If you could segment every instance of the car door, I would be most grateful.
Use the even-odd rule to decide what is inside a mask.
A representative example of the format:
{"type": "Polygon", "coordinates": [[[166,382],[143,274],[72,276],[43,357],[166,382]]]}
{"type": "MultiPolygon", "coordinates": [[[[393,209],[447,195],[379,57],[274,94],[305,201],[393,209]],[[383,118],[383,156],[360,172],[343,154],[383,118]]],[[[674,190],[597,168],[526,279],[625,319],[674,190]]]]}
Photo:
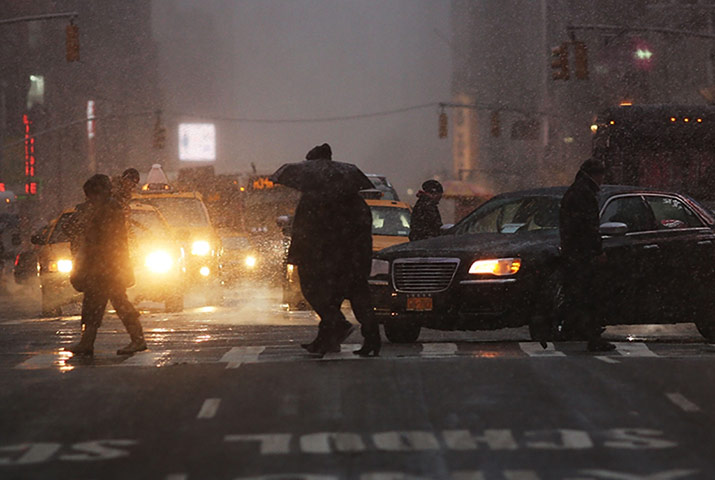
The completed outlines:
{"type": "Polygon", "coordinates": [[[653,212],[658,234],[657,242],[659,246],[662,259],[661,264],[661,292],[664,302],[663,309],[666,316],[676,320],[682,317],[686,310],[693,306],[693,294],[702,286],[702,282],[712,277],[714,240],[713,232],[683,200],[674,195],[656,194],[648,194],[643,197],[653,212]]]}
{"type": "Polygon", "coordinates": [[[604,205],[601,212],[601,224],[609,222],[618,222],[626,224],[628,229],[625,235],[603,236],[603,247],[607,260],[599,272],[598,287],[602,303],[605,307],[609,323],[639,323],[659,321],[661,305],[658,276],[661,253],[652,212],[640,194],[627,194],[611,197],[604,205]]]}

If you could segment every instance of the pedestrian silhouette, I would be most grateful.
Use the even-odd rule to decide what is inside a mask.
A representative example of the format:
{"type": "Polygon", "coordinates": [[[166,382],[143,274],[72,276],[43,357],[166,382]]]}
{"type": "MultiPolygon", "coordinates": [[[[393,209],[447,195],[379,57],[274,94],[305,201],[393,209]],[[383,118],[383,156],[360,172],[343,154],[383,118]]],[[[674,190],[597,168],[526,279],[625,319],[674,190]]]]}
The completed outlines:
{"type": "Polygon", "coordinates": [[[372,248],[372,214],[358,191],[372,188],[372,184],[355,165],[332,161],[332,151],[327,143],[309,150],[304,163],[283,165],[272,177],[275,182],[297,188],[303,192],[295,213],[287,262],[297,266],[302,293],[308,302],[320,317],[317,336],[312,342],[302,345],[308,352],[323,355],[328,352],[339,352],[341,342],[348,337],[353,328],[341,311],[342,300],[348,299],[356,318],[360,322],[365,344],[354,353],[361,356],[378,355],[381,345],[379,326],[373,314],[368,281],[371,266],[372,248]]]}
{"type": "Polygon", "coordinates": [[[134,284],[134,277],[129,255],[125,217],[122,207],[111,195],[111,181],[106,175],[98,174],[91,177],[83,186],[87,200],[76,214],[81,216],[81,220],[69,223],[74,226],[69,228],[75,236],[76,250],[74,265],[70,280],[75,289],[84,293],[81,314],[82,333],[80,341],[68,349],[76,355],[93,355],[94,344],[108,301],[110,301],[130,336],[131,342],[125,347],[118,350],[117,355],[123,355],[145,350],[147,346],[144,338],[142,326],[139,320],[140,314],[127,298],[126,289],[134,284]],[[81,225],[81,231],[77,231],[77,225],[81,225]]]}
{"type": "Polygon", "coordinates": [[[437,180],[431,179],[423,183],[421,189],[417,194],[418,199],[412,212],[411,219],[411,225],[409,237],[410,241],[414,241],[432,237],[439,236],[442,223],[438,205],[443,193],[443,187],[437,180]]]}

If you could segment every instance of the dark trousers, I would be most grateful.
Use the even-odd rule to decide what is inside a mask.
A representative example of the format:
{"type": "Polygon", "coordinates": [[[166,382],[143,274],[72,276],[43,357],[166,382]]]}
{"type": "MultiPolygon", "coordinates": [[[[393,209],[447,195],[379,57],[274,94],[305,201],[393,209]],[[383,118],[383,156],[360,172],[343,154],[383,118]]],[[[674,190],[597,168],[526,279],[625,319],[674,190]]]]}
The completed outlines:
{"type": "Polygon", "coordinates": [[[304,297],[320,317],[319,331],[328,330],[336,330],[340,327],[349,324],[341,310],[341,303],[346,299],[350,301],[353,312],[356,318],[361,325],[361,333],[365,339],[379,337],[379,324],[374,316],[372,303],[367,278],[363,279],[355,277],[346,272],[332,272],[326,268],[313,268],[301,266],[299,270],[300,285],[304,297]]]}
{"type": "Polygon", "coordinates": [[[131,336],[136,329],[140,314],[127,297],[125,289],[117,288],[95,288],[86,289],[83,297],[82,306],[81,319],[83,326],[98,328],[101,326],[102,321],[108,300],[110,301],[128,332],[131,336]]]}
{"type": "Polygon", "coordinates": [[[598,292],[595,291],[596,284],[595,280],[596,272],[596,266],[592,257],[583,257],[575,258],[565,257],[563,268],[564,307],[565,323],[567,329],[589,340],[599,338],[603,330],[602,313],[600,308],[598,292]]]}

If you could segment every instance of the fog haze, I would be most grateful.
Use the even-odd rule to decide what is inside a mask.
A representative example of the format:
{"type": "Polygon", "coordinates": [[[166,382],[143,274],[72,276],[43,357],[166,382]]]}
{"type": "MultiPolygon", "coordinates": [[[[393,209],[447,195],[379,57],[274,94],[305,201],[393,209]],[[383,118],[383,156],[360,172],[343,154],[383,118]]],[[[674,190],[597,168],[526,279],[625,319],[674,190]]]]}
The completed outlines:
{"type": "MultiPolygon", "coordinates": [[[[444,1],[414,0],[371,1],[279,0],[244,1],[218,0],[200,2],[159,0],[154,9],[162,83],[167,111],[220,118],[288,120],[329,118],[372,113],[449,100],[451,77],[449,3],[444,1]]],[[[451,168],[450,143],[437,137],[437,106],[432,106],[403,113],[345,121],[282,123],[217,121],[219,139],[217,172],[247,171],[254,162],[259,171],[270,171],[285,162],[301,160],[311,146],[328,141],[333,147],[334,159],[358,164],[366,172],[387,174],[401,194],[435,174],[446,174],[451,168]]],[[[169,117],[166,124],[182,120],[169,117]]]]}

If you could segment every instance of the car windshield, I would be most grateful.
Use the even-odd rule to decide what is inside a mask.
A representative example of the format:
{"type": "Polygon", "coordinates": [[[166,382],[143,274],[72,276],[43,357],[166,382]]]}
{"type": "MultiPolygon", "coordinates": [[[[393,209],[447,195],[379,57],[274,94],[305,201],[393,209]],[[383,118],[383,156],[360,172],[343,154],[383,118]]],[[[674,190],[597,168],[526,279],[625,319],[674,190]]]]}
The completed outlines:
{"type": "Polygon", "coordinates": [[[237,236],[233,236],[229,237],[222,237],[222,244],[225,250],[232,250],[247,249],[251,247],[251,244],[249,239],[245,237],[237,236]]]}
{"type": "Polygon", "coordinates": [[[132,234],[139,235],[150,234],[153,236],[165,236],[167,233],[167,226],[158,212],[150,210],[142,210],[132,209],[129,221],[129,229],[132,234]]]}
{"type": "Polygon", "coordinates": [[[457,235],[472,233],[489,233],[514,234],[531,231],[544,230],[557,230],[559,225],[559,198],[547,196],[525,196],[523,197],[509,197],[495,199],[486,203],[474,211],[453,228],[452,233],[457,235]]]}
{"type": "Polygon", "coordinates": [[[66,233],[64,232],[63,225],[67,223],[74,212],[64,214],[59,218],[55,227],[53,230],[48,243],[53,244],[57,243],[70,242],[70,240],[66,233]]]}
{"type": "Polygon", "coordinates": [[[371,206],[372,218],[372,235],[401,236],[409,237],[410,229],[410,211],[405,208],[371,206]]]}
{"type": "Polygon", "coordinates": [[[175,228],[188,227],[204,227],[209,225],[209,219],[200,201],[196,198],[164,197],[158,198],[148,198],[143,201],[157,208],[162,214],[170,225],[175,228]]]}

